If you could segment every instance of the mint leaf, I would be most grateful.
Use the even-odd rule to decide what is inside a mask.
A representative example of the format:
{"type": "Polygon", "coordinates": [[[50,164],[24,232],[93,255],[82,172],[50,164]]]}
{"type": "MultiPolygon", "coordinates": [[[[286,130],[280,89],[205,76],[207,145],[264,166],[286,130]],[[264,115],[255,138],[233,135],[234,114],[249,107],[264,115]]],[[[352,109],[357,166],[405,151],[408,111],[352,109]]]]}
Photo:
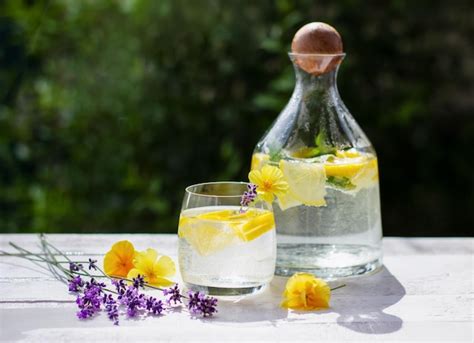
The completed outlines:
{"type": "Polygon", "coordinates": [[[340,189],[349,190],[356,188],[357,187],[353,184],[352,184],[350,179],[346,177],[336,176],[329,176],[326,181],[333,186],[340,189]]]}

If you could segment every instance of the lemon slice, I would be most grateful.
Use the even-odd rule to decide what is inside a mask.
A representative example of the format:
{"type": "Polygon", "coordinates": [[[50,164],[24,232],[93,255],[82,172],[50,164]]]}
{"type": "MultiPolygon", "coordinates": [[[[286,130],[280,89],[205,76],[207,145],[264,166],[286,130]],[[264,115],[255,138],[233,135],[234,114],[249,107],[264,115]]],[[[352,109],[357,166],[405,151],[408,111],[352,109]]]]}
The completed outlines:
{"type": "Polygon", "coordinates": [[[254,209],[249,209],[246,211],[241,213],[235,210],[229,210],[213,211],[200,214],[196,216],[196,218],[204,220],[218,221],[227,222],[241,221],[258,215],[258,210],[254,209]]]}
{"type": "Polygon", "coordinates": [[[254,153],[252,157],[251,166],[251,170],[259,170],[269,161],[270,157],[268,154],[260,153],[254,153]]]}
{"type": "MultiPolygon", "coordinates": [[[[355,162],[350,161],[346,163],[347,159],[340,161],[334,161],[337,163],[324,163],[324,167],[327,177],[334,176],[341,177],[345,177],[351,179],[360,173],[361,171],[367,164],[365,161],[355,162]]],[[[361,159],[356,159],[359,160],[361,159]]]]}
{"type": "Polygon", "coordinates": [[[195,217],[199,219],[210,220],[220,221],[224,220],[224,221],[228,220],[231,216],[235,214],[235,210],[222,210],[220,211],[214,211],[210,212],[202,213],[195,217]]]}
{"type": "Polygon", "coordinates": [[[225,210],[202,213],[194,217],[181,216],[179,222],[178,236],[185,239],[201,256],[208,256],[224,249],[235,242],[236,237],[242,241],[247,242],[254,240],[267,232],[275,228],[274,216],[272,212],[255,209],[250,209],[242,214],[234,210],[225,210]]]}
{"type": "Polygon", "coordinates": [[[251,241],[257,238],[271,230],[275,228],[275,225],[273,213],[269,211],[265,211],[258,214],[252,218],[241,223],[231,225],[238,235],[240,239],[247,242],[251,241]]]}
{"type": "Polygon", "coordinates": [[[353,177],[351,181],[356,187],[356,191],[362,188],[369,188],[373,186],[377,183],[378,179],[378,164],[376,158],[372,158],[367,162],[357,175],[353,177]]]}
{"type": "Polygon", "coordinates": [[[358,151],[354,149],[350,149],[348,150],[337,150],[336,152],[336,156],[340,158],[351,158],[360,157],[361,155],[362,154],[358,151]]]}
{"type": "Polygon", "coordinates": [[[195,218],[180,217],[178,235],[178,236],[185,239],[197,252],[200,256],[208,256],[224,249],[232,244],[236,236],[233,231],[227,231],[222,229],[218,223],[214,224],[195,218]]]}
{"type": "Polygon", "coordinates": [[[302,205],[302,202],[296,199],[288,192],[287,193],[278,197],[278,204],[281,210],[284,211],[290,208],[302,205]]]}
{"type": "Polygon", "coordinates": [[[289,186],[288,194],[295,200],[298,201],[307,206],[322,206],[326,204],[324,197],[326,195],[325,184],[326,176],[324,166],[318,163],[309,163],[294,161],[281,160],[279,165],[289,186]]]}
{"type": "MultiPolygon", "coordinates": [[[[285,194],[278,196],[277,201],[280,208],[283,211],[287,210],[287,209],[302,205],[302,202],[294,198],[294,196],[290,193],[289,189],[285,194]]],[[[285,180],[288,184],[288,181],[285,175],[284,176],[285,180]]]]}
{"type": "Polygon", "coordinates": [[[377,159],[372,154],[362,154],[354,149],[342,151],[340,150],[336,152],[336,158],[333,159],[325,163],[325,171],[328,178],[333,177],[346,179],[350,184],[352,188],[345,190],[352,193],[358,191],[363,188],[367,188],[374,185],[378,179],[377,159]]]}

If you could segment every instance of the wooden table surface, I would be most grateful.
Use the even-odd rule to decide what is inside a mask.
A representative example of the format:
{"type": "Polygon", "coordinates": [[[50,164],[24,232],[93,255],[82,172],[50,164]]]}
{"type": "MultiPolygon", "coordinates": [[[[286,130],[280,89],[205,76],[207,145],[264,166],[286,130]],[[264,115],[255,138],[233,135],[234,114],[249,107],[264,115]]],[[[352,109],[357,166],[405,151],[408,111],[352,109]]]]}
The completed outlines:
{"type": "MultiPolygon", "coordinates": [[[[161,317],[149,317],[139,320],[121,318],[120,326],[114,326],[103,313],[92,320],[80,321],[76,318],[75,297],[67,292],[67,287],[28,261],[12,257],[0,257],[0,339],[4,341],[64,342],[119,341],[129,342],[150,341],[278,341],[397,341],[473,341],[473,285],[474,281],[473,264],[474,238],[384,238],[384,269],[375,275],[349,280],[346,287],[333,292],[329,311],[298,313],[281,309],[279,305],[286,278],[275,277],[270,286],[259,294],[234,301],[220,301],[217,316],[211,319],[192,319],[184,312],[174,312],[161,317]]],[[[122,234],[97,235],[76,234],[72,235],[48,235],[50,242],[80,259],[93,257],[99,260],[114,242],[123,239],[131,240],[138,250],[152,247],[176,260],[177,236],[171,235],[122,234]]],[[[9,240],[36,251],[37,235],[3,234],[0,238],[0,250],[13,251],[8,246],[9,240]]]]}

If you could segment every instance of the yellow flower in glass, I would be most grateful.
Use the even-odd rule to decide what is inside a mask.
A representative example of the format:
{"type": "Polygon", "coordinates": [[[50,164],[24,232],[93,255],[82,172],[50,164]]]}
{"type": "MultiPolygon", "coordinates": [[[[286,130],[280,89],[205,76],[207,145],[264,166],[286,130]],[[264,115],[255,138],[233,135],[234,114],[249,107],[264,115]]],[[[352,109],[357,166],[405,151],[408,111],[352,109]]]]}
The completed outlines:
{"type": "Polygon", "coordinates": [[[170,257],[162,255],[158,255],[157,251],[150,248],[143,252],[137,252],[134,261],[134,268],[129,271],[127,278],[131,279],[135,278],[139,275],[143,276],[146,283],[156,286],[168,286],[174,284],[174,282],[166,278],[174,275],[176,270],[174,262],[170,257]]]}
{"type": "Polygon", "coordinates": [[[283,196],[288,190],[288,183],[284,179],[283,173],[278,167],[266,165],[261,169],[251,171],[248,175],[250,182],[258,186],[257,192],[261,199],[269,203],[273,202],[275,196],[283,196]]]}
{"type": "Polygon", "coordinates": [[[104,271],[107,275],[117,277],[121,277],[125,278],[130,270],[133,268],[133,260],[135,256],[135,250],[133,244],[126,240],[116,242],[106,254],[103,263],[104,267],[104,271]]]}
{"type": "Polygon", "coordinates": [[[330,288],[326,282],[308,273],[295,273],[288,281],[283,295],[284,299],[280,306],[288,309],[301,310],[317,310],[329,308],[329,303],[331,292],[330,288]]]}

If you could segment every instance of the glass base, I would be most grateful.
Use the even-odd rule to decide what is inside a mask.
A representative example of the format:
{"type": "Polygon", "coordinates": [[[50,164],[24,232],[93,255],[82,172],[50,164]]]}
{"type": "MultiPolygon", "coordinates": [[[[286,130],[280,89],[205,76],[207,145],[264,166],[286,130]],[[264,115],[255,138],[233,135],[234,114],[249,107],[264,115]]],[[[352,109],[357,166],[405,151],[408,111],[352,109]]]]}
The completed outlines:
{"type": "Polygon", "coordinates": [[[376,248],[364,245],[344,244],[337,245],[329,244],[278,244],[277,261],[275,274],[282,276],[290,276],[298,272],[305,272],[310,273],[327,280],[333,280],[360,276],[377,272],[382,266],[382,253],[380,248],[376,248]]]}
{"type": "Polygon", "coordinates": [[[253,294],[258,292],[263,289],[265,285],[260,285],[252,287],[234,288],[226,288],[197,285],[185,282],[185,286],[190,290],[194,291],[198,291],[207,295],[214,296],[221,296],[225,297],[232,296],[240,296],[253,294]]]}
{"type": "Polygon", "coordinates": [[[298,272],[303,272],[313,274],[318,277],[329,281],[355,277],[372,274],[378,272],[382,268],[383,264],[381,259],[376,260],[365,264],[341,268],[319,268],[315,267],[311,268],[288,268],[276,266],[275,274],[281,276],[291,276],[298,272]]]}

